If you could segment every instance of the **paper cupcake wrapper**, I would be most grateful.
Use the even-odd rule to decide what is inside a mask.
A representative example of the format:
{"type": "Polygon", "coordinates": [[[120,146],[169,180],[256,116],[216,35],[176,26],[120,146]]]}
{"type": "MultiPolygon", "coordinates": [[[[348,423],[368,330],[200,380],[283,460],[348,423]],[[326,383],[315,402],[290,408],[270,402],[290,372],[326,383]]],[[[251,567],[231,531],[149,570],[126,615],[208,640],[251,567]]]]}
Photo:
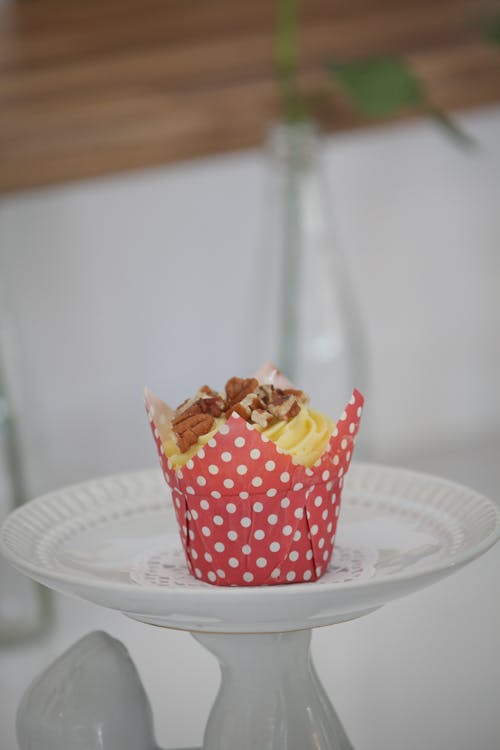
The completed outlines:
{"type": "Polygon", "coordinates": [[[164,476],[170,488],[188,569],[198,579],[217,585],[255,586],[315,581],[326,571],[333,552],[344,478],[350,463],[359,426],[364,398],[359,391],[355,391],[338,421],[325,451],[312,467],[304,467],[234,412],[227,421],[182,469],[175,470],[164,453],[162,437],[167,418],[172,414],[170,408],[151,393],[146,391],[146,405],[164,476]]]}

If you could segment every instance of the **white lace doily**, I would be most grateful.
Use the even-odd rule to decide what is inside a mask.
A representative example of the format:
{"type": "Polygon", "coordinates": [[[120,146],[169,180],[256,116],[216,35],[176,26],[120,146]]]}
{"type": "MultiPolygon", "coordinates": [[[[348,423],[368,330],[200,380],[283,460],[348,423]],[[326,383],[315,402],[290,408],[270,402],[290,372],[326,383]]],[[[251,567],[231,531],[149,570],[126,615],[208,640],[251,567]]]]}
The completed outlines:
{"type": "MultiPolygon", "coordinates": [[[[211,584],[205,583],[194,578],[189,572],[186,565],[183,551],[181,547],[166,549],[160,549],[145,551],[136,557],[129,573],[131,581],[142,586],[152,586],[192,588],[210,588],[211,584]]],[[[320,584],[335,583],[343,583],[355,580],[366,580],[373,577],[378,556],[377,551],[373,548],[336,545],[333,554],[331,562],[327,571],[316,583],[320,584]]]]}

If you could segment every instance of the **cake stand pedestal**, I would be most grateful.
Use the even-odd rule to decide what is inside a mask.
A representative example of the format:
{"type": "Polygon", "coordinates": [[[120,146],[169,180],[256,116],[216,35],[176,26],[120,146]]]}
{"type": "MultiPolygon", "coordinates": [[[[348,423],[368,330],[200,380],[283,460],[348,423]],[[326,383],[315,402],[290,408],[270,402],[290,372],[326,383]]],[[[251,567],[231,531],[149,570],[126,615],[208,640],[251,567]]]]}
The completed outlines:
{"type": "Polygon", "coordinates": [[[482,554],[498,540],[500,526],[499,513],[494,503],[467,488],[434,477],[373,465],[353,464],[346,480],[334,558],[328,572],[318,582],[280,586],[235,588],[211,586],[190,577],[183,563],[173,514],[165,500],[167,490],[159,471],[147,471],[97,480],[56,492],[28,503],[9,516],[1,531],[2,552],[16,568],[47,586],[121,612],[146,624],[189,631],[221,663],[222,683],[205,731],[203,750],[353,750],[313,667],[309,647],[312,629],[360,617],[390,601],[432,584],[482,554]]]}

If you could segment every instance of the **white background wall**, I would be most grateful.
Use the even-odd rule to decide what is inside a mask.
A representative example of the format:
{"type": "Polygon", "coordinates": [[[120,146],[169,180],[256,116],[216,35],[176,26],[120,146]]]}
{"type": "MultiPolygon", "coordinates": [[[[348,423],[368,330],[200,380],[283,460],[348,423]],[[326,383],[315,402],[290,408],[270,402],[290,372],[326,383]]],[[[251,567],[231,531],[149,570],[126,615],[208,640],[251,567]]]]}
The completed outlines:
{"type": "MultiPolygon", "coordinates": [[[[175,403],[206,381],[221,386],[228,374],[252,371],[266,353],[264,340],[251,325],[253,307],[267,303],[250,287],[261,234],[263,159],[258,151],[7,197],[0,202],[0,282],[2,329],[20,418],[30,490],[33,494],[84,478],[157,463],[143,412],[142,387],[146,383],[175,403]]],[[[498,494],[500,431],[499,367],[500,363],[500,107],[463,116],[463,124],[479,143],[475,151],[461,152],[427,123],[382,128],[326,139],[325,154],[338,239],[350,265],[369,343],[372,380],[368,397],[378,459],[405,463],[471,483],[484,492],[498,494]]],[[[316,633],[315,648],[320,673],[358,750],[428,749],[493,750],[500,744],[498,697],[500,693],[498,575],[499,553],[495,550],[451,579],[362,620],[316,633]]],[[[14,750],[13,710],[26,684],[49,660],[90,628],[103,627],[129,645],[153,700],[159,739],[165,746],[200,744],[202,729],[218,680],[215,664],[186,634],[161,633],[83,603],[61,602],[58,630],[43,645],[0,652],[0,694],[10,687],[0,712],[0,748],[14,750]],[[184,707],[189,694],[194,712],[184,707]],[[158,649],[165,667],[158,671],[158,649]]]]}

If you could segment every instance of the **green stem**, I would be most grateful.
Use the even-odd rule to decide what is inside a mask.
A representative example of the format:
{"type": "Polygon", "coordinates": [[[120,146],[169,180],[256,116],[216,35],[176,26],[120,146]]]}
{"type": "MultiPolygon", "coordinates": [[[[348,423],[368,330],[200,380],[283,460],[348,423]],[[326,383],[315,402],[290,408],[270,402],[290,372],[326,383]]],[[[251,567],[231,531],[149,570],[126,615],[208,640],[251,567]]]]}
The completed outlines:
{"type": "Polygon", "coordinates": [[[304,108],[298,92],[297,80],[298,60],[297,40],[298,32],[299,0],[278,0],[278,14],[275,49],[275,59],[278,82],[284,115],[286,121],[296,121],[304,118],[304,108]]]}

